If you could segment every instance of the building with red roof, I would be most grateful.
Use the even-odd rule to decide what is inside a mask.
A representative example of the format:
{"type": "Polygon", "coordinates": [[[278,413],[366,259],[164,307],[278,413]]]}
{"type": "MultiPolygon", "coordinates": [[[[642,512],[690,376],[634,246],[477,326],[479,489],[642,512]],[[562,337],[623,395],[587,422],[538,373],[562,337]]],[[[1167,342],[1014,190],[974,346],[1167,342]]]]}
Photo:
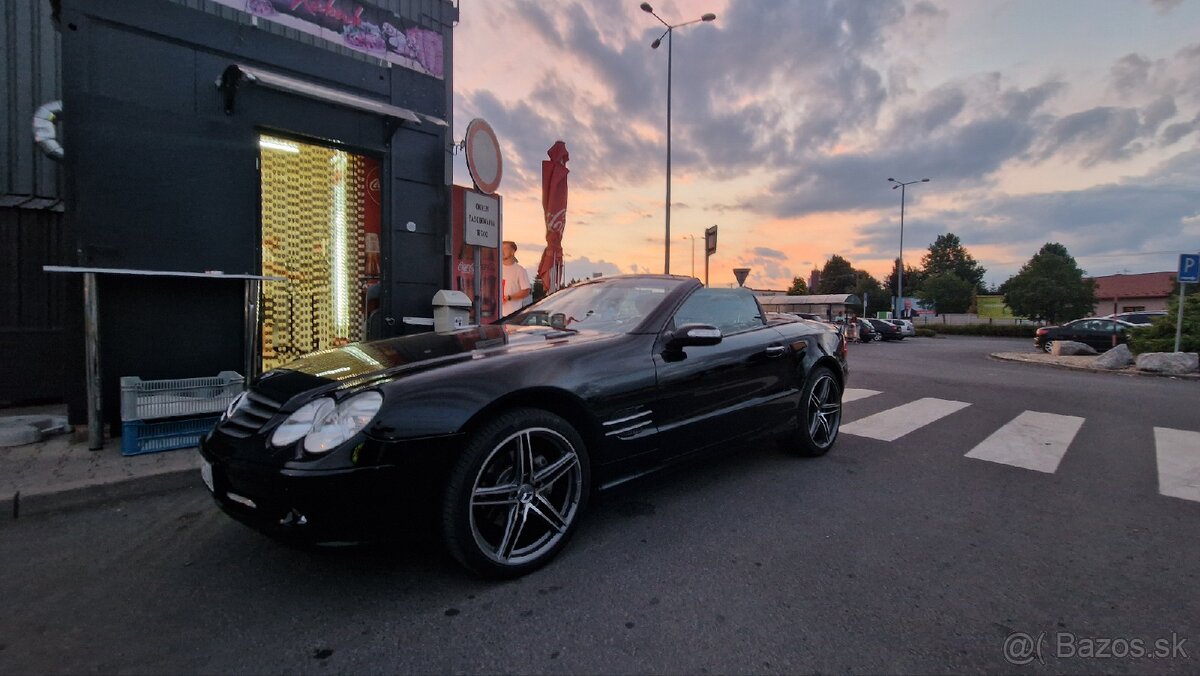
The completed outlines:
{"type": "Polygon", "coordinates": [[[1176,273],[1172,271],[1136,274],[1122,274],[1094,277],[1096,303],[1094,315],[1098,316],[1113,313],[1143,311],[1166,310],[1168,299],[1174,291],[1176,273]]]}

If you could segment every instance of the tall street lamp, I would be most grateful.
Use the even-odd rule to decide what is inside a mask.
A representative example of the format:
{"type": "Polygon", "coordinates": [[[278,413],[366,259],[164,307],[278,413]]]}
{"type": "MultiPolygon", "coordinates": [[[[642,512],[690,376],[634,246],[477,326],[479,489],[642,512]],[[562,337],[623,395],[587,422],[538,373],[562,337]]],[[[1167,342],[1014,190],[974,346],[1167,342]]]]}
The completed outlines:
{"type": "Polygon", "coordinates": [[[695,275],[695,244],[696,236],[693,234],[689,235],[686,235],[680,239],[691,239],[691,275],[694,279],[695,275]]]}
{"type": "Polygon", "coordinates": [[[712,13],[703,14],[699,19],[673,25],[666,22],[654,12],[653,7],[647,2],[642,2],[640,8],[644,11],[651,14],[663,24],[666,28],[663,35],[651,43],[652,49],[657,49],[661,44],[663,37],[667,37],[668,45],[667,111],[667,153],[666,176],[665,223],[665,247],[664,274],[670,274],[670,242],[671,184],[671,133],[672,35],[674,29],[700,22],[710,22],[716,20],[716,15],[712,13]]]}
{"type": "Polygon", "coordinates": [[[903,237],[905,202],[905,190],[907,185],[925,182],[929,182],[930,178],[925,178],[917,180],[905,182],[898,181],[890,177],[886,180],[894,184],[891,189],[901,188],[902,193],[900,227],[900,254],[897,269],[897,294],[895,304],[895,317],[900,318],[903,307],[903,276],[904,272],[903,255],[903,237]]]}

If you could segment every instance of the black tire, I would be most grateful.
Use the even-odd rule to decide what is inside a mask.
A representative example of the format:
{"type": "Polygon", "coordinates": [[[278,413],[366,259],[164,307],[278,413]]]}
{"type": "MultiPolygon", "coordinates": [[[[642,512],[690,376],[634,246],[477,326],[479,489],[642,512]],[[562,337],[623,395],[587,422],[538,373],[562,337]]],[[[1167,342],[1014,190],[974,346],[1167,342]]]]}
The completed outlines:
{"type": "Polygon", "coordinates": [[[1053,344],[1052,340],[1046,339],[1048,340],[1043,341],[1042,348],[1044,352],[1048,354],[1052,353],[1053,344]]]}
{"type": "Polygon", "coordinates": [[[809,373],[802,392],[797,428],[787,441],[785,447],[789,452],[806,457],[818,457],[827,453],[835,443],[840,429],[841,413],[842,388],[833,371],[825,366],[817,366],[809,373]]]}
{"type": "Polygon", "coordinates": [[[501,579],[521,576],[544,566],[567,544],[586,508],[590,486],[590,461],[582,438],[566,420],[549,412],[536,409],[517,409],[505,413],[482,426],[472,435],[450,474],[442,510],[443,537],[450,554],[465,567],[482,576],[501,579]]]}
{"type": "Polygon", "coordinates": [[[872,335],[872,340],[878,342],[883,340],[883,335],[880,333],[876,333],[872,335]]]}

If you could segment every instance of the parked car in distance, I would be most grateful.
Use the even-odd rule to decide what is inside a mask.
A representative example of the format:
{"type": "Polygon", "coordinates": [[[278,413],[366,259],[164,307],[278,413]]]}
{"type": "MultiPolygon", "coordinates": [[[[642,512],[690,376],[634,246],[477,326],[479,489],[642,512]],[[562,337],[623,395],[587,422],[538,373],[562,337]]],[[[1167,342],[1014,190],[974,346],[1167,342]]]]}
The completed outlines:
{"type": "Polygon", "coordinates": [[[403,534],[412,524],[435,523],[451,556],[478,575],[501,578],[526,574],[550,561],[572,537],[593,493],[709,451],[744,448],[751,440],[774,439],[795,455],[821,456],[831,449],[840,431],[842,393],[847,377],[845,339],[833,327],[809,321],[769,321],[750,290],[706,288],[690,276],[630,275],[587,280],[548,296],[497,323],[441,333],[422,333],[338,347],[308,355],[259,377],[201,441],[201,475],[214,500],[229,516],[281,540],[307,542],[356,541],[403,534]]]}
{"type": "Polygon", "coordinates": [[[885,320],[873,318],[867,318],[867,320],[877,332],[873,339],[878,341],[879,340],[889,341],[894,340],[898,341],[904,339],[899,327],[885,320]]]}
{"type": "Polygon", "coordinates": [[[887,322],[896,326],[900,329],[902,337],[912,337],[916,335],[916,330],[914,325],[910,320],[898,319],[888,319],[887,322]]]}
{"type": "Polygon", "coordinates": [[[1066,340],[1084,343],[1101,352],[1108,350],[1116,344],[1125,342],[1127,331],[1137,326],[1121,320],[1102,318],[1084,318],[1064,323],[1059,326],[1040,327],[1036,331],[1034,341],[1037,348],[1050,354],[1054,341],[1066,340]]]}
{"type": "Polygon", "coordinates": [[[1148,325],[1152,324],[1153,320],[1168,315],[1167,311],[1164,310],[1160,311],[1146,311],[1126,312],[1108,315],[1104,318],[1121,320],[1136,325],[1148,325]]]}

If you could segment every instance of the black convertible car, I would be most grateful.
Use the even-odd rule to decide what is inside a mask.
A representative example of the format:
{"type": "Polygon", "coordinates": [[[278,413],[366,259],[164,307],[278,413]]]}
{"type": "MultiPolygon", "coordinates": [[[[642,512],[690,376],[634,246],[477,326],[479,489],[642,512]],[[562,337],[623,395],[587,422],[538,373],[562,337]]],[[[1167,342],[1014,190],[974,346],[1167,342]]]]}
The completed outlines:
{"type": "Polygon", "coordinates": [[[313,354],[261,376],[202,441],[202,475],[218,504],[230,515],[276,537],[308,541],[359,540],[389,532],[415,519],[437,518],[447,547],[456,559],[479,574],[497,577],[518,576],[544,564],[560,550],[578,523],[593,490],[609,487],[697,453],[758,436],[773,436],[798,455],[821,456],[836,442],[840,424],[846,345],[836,330],[814,322],[766,319],[753,294],[743,290],[704,288],[692,277],[626,276],[592,280],[571,286],[497,323],[446,333],[427,333],[341,347],[313,354]]]}

